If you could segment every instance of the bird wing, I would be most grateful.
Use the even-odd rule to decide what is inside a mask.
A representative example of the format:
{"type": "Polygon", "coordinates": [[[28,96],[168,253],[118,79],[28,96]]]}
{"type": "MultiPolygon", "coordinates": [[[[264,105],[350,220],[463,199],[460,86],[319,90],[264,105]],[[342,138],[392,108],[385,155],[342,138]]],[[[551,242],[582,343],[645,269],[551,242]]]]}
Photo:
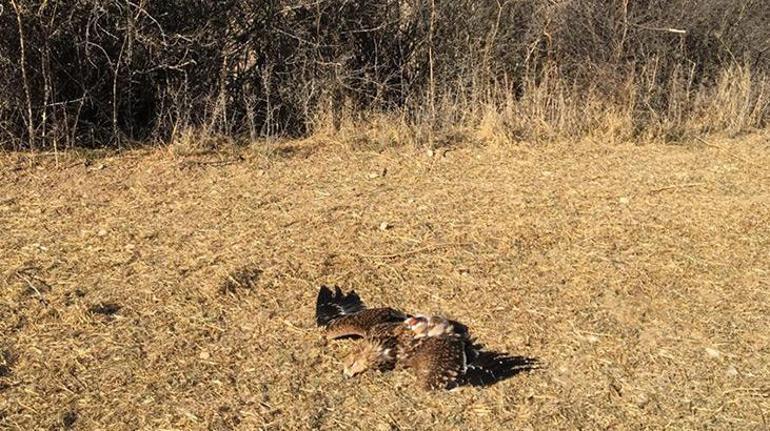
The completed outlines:
{"type": "Polygon", "coordinates": [[[352,336],[359,337],[367,336],[370,330],[376,326],[384,324],[402,322],[406,318],[405,314],[397,310],[390,308],[373,308],[362,310],[353,314],[344,315],[331,321],[326,327],[326,335],[327,339],[333,339],[352,336]]]}
{"type": "Polygon", "coordinates": [[[327,326],[330,322],[343,316],[354,314],[364,310],[365,306],[355,291],[351,291],[345,295],[340,288],[335,286],[333,292],[328,286],[321,286],[318,293],[316,303],[316,322],[318,326],[327,326]]]}
{"type": "Polygon", "coordinates": [[[455,335],[445,335],[447,336],[427,337],[416,339],[406,352],[404,359],[407,367],[413,368],[418,379],[423,387],[428,390],[439,389],[450,389],[459,385],[464,373],[466,366],[465,339],[455,335]]]}

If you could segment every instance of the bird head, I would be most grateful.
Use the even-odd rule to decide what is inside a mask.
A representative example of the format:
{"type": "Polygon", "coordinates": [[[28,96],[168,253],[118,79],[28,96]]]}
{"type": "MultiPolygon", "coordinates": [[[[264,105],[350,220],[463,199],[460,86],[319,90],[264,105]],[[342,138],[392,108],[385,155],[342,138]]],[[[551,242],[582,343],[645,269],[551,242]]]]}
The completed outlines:
{"type": "Polygon", "coordinates": [[[427,328],[427,337],[433,337],[445,335],[449,335],[454,333],[454,328],[452,324],[446,319],[442,317],[438,316],[432,316],[428,319],[427,328]]]}
{"type": "Polygon", "coordinates": [[[424,336],[428,329],[429,318],[426,316],[418,314],[405,320],[405,324],[409,330],[410,330],[414,333],[416,337],[424,336]]]}

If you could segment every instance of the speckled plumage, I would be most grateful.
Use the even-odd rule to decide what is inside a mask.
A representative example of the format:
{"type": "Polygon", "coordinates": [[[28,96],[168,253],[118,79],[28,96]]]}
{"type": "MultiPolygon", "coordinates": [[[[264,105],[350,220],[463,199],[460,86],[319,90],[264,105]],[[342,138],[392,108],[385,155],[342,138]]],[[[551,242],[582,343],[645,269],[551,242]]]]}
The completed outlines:
{"type": "Polygon", "coordinates": [[[326,336],[329,339],[339,338],[349,336],[365,337],[369,334],[371,330],[380,325],[392,323],[402,323],[406,317],[403,313],[391,308],[374,308],[359,311],[354,314],[342,316],[334,320],[325,328],[326,336]]]}
{"type": "Polygon", "coordinates": [[[362,370],[369,369],[381,371],[388,371],[394,369],[399,361],[403,359],[404,349],[414,341],[414,334],[403,321],[382,323],[370,327],[358,348],[351,353],[347,366],[351,367],[353,363],[362,362],[359,366],[362,370]]]}
{"type": "Polygon", "coordinates": [[[438,316],[411,316],[396,309],[384,307],[367,309],[354,291],[344,294],[337,286],[334,291],[323,285],[319,292],[316,305],[316,322],[323,328],[327,339],[333,339],[351,336],[363,339],[354,351],[345,359],[344,376],[351,377],[369,370],[389,371],[397,367],[412,369],[423,388],[430,390],[450,389],[465,384],[486,385],[510,376],[521,370],[532,369],[535,363],[527,358],[512,357],[500,352],[487,351],[471,337],[467,327],[461,323],[438,316]]]}
{"type": "Polygon", "coordinates": [[[462,337],[455,334],[445,334],[437,336],[430,336],[413,339],[404,354],[404,366],[414,369],[416,376],[422,387],[429,390],[438,389],[451,389],[461,384],[466,368],[466,342],[462,337]]]}
{"type": "Polygon", "coordinates": [[[345,295],[337,286],[334,292],[326,286],[321,286],[316,303],[316,323],[323,328],[328,339],[353,336],[358,337],[365,337],[371,328],[379,324],[403,322],[407,317],[404,313],[392,308],[384,307],[367,309],[354,290],[345,295]]]}
{"type": "Polygon", "coordinates": [[[398,310],[387,307],[367,309],[354,291],[345,294],[336,286],[334,291],[323,285],[319,292],[316,305],[316,323],[323,328],[327,339],[350,337],[364,338],[346,360],[345,374],[354,375],[369,369],[385,371],[395,368],[402,344],[409,342],[413,336],[405,322],[409,316],[398,310]]]}
{"type": "Polygon", "coordinates": [[[461,385],[485,386],[510,377],[518,372],[531,370],[538,367],[537,359],[510,355],[503,352],[488,350],[471,336],[466,326],[461,323],[438,316],[421,316],[423,320],[415,335],[414,342],[405,346],[401,359],[404,366],[413,368],[424,389],[450,389],[461,385]]]}

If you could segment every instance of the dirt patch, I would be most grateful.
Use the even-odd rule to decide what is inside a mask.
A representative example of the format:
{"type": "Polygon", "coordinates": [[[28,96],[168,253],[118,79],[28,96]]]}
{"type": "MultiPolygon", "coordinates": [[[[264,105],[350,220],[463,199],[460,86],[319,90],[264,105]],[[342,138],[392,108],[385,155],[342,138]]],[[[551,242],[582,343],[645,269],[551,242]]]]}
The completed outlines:
{"type": "Polygon", "coordinates": [[[770,150],[766,136],[752,136],[708,146],[572,144],[455,147],[441,157],[406,148],[369,152],[322,146],[302,157],[286,157],[255,149],[224,157],[225,163],[195,163],[195,169],[179,169],[185,159],[161,150],[104,156],[90,166],[42,157],[21,164],[17,155],[2,155],[0,214],[0,345],[13,346],[14,364],[0,376],[0,427],[15,429],[70,427],[81,429],[750,429],[766,429],[770,410],[770,273],[770,150]],[[355,289],[368,304],[397,306],[410,311],[441,312],[462,322],[489,348],[539,360],[542,367],[484,388],[465,387],[455,393],[422,393],[409,373],[371,374],[352,380],[342,379],[340,358],[350,349],[350,342],[324,343],[314,326],[314,298],[322,282],[355,289]]]}
{"type": "Polygon", "coordinates": [[[255,289],[262,272],[258,267],[243,267],[229,273],[220,288],[221,293],[228,293],[233,294],[242,289],[250,290],[255,289]]]}

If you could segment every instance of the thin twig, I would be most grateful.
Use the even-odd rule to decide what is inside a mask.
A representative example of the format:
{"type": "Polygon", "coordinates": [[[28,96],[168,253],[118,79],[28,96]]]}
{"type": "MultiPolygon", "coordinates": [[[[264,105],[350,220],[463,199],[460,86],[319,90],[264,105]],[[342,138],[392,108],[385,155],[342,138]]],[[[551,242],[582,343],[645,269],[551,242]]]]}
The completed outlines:
{"type": "Polygon", "coordinates": [[[180,163],[180,167],[201,166],[212,166],[219,167],[238,163],[243,161],[243,158],[236,158],[234,159],[210,161],[186,160],[180,163]]]}
{"type": "Polygon", "coordinates": [[[61,169],[64,170],[80,165],[84,165],[85,163],[85,161],[83,160],[79,160],[77,161],[62,167],[61,169]]]}
{"type": "Polygon", "coordinates": [[[705,183],[701,182],[699,183],[695,183],[679,184],[671,185],[654,189],[649,191],[650,194],[652,194],[668,190],[685,188],[696,187],[701,186],[707,184],[705,183]]]}
{"type": "Polygon", "coordinates": [[[48,305],[48,303],[45,298],[44,298],[42,293],[34,284],[29,278],[21,273],[17,273],[17,276],[23,280],[28,286],[37,296],[40,302],[45,305],[48,305]]]}
{"type": "Polygon", "coordinates": [[[654,31],[658,31],[674,33],[679,34],[687,34],[687,30],[673,28],[669,27],[659,27],[649,26],[642,24],[631,23],[633,26],[644,29],[654,31]]]}
{"type": "Polygon", "coordinates": [[[730,150],[722,146],[708,142],[708,141],[700,137],[696,137],[696,141],[697,140],[701,142],[708,147],[719,149],[726,151],[728,156],[749,165],[753,165],[754,164],[745,159],[732,153],[730,150]]]}

